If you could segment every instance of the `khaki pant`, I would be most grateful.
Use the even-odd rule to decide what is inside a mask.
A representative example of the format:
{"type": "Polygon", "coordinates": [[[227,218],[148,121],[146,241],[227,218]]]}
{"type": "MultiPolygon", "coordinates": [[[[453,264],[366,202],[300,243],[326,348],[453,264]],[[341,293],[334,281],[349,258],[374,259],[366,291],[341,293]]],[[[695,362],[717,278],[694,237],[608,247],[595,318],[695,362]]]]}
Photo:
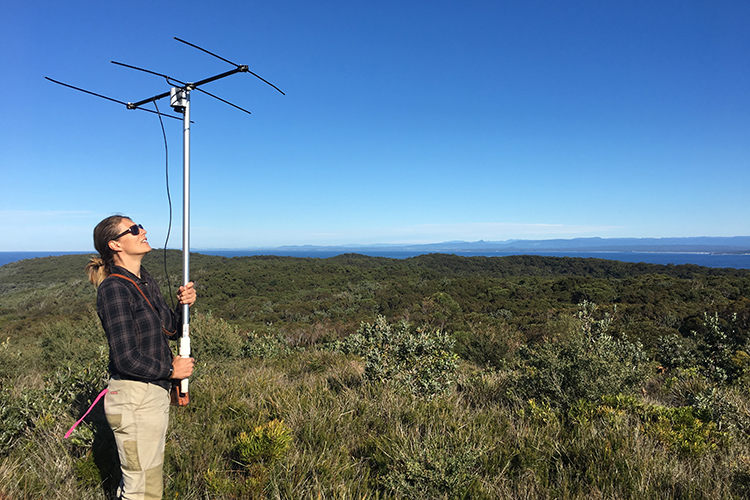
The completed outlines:
{"type": "Polygon", "coordinates": [[[169,415],[169,393],[162,387],[142,382],[112,378],[109,382],[108,391],[104,400],[106,418],[114,433],[120,461],[122,476],[117,498],[124,500],[157,500],[162,498],[163,490],[163,458],[169,415]]]}

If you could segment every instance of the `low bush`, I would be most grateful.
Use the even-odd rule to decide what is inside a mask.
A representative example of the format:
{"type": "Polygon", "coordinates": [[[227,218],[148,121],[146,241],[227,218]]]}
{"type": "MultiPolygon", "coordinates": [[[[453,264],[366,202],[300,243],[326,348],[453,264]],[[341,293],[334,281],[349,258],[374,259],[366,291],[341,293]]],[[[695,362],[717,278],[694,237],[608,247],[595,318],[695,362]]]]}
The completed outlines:
{"type": "Polygon", "coordinates": [[[470,323],[467,330],[455,332],[456,343],[455,352],[463,359],[477,364],[481,366],[489,366],[497,368],[503,367],[515,354],[521,343],[521,335],[517,330],[501,320],[470,323]]]}
{"type": "Polygon", "coordinates": [[[729,320],[724,320],[717,314],[710,314],[704,313],[702,323],[697,330],[691,331],[691,335],[696,339],[697,349],[700,353],[698,357],[698,363],[705,375],[717,382],[732,382],[742,377],[750,367],[747,353],[750,349],[750,334],[739,326],[737,315],[733,315],[729,320]]]}
{"type": "Polygon", "coordinates": [[[228,469],[210,468],[203,475],[209,490],[218,495],[245,498],[262,498],[263,493],[267,486],[274,467],[288,451],[292,443],[292,434],[290,429],[281,421],[273,419],[264,425],[258,426],[249,432],[243,431],[235,438],[233,453],[237,457],[232,460],[234,464],[239,465],[240,469],[232,468],[228,469]]]}
{"type": "Polygon", "coordinates": [[[282,334],[276,333],[271,333],[262,335],[252,332],[247,335],[242,348],[242,354],[244,357],[253,358],[268,359],[288,354],[293,351],[282,334]]]}
{"type": "Polygon", "coordinates": [[[670,369],[679,368],[686,368],[694,365],[698,356],[695,342],[676,333],[671,333],[660,337],[656,352],[656,359],[661,363],[663,367],[670,369]]]}
{"type": "Polygon", "coordinates": [[[521,346],[516,366],[516,377],[514,389],[521,398],[542,400],[556,406],[569,407],[578,400],[598,401],[602,396],[631,393],[641,386],[649,372],[648,357],[640,344],[630,342],[626,339],[616,339],[607,333],[608,320],[593,320],[591,314],[594,310],[590,304],[584,304],[576,317],[577,325],[567,336],[531,346],[521,346]]]}
{"type": "Polygon", "coordinates": [[[194,314],[190,322],[191,349],[196,359],[210,359],[223,360],[240,358],[243,354],[244,336],[235,325],[230,324],[223,319],[214,317],[211,312],[194,314]]]}
{"type": "Polygon", "coordinates": [[[253,431],[240,433],[236,440],[237,451],[241,462],[247,469],[254,464],[260,463],[270,465],[281,459],[288,450],[292,442],[292,437],[290,429],[281,421],[275,419],[262,426],[257,426],[253,431]]]}
{"type": "Polygon", "coordinates": [[[100,347],[107,344],[105,334],[98,317],[92,309],[83,319],[78,321],[64,320],[55,321],[42,325],[42,333],[40,341],[43,359],[47,367],[53,370],[60,366],[85,364],[98,357],[100,347]]]}
{"type": "Polygon", "coordinates": [[[603,404],[597,407],[597,416],[606,417],[620,411],[625,411],[639,420],[642,428],[645,433],[666,447],[667,451],[689,456],[697,457],[727,445],[730,437],[726,429],[722,429],[707,413],[690,406],[671,407],[648,403],[638,398],[631,396],[607,396],[602,399],[603,404]]]}
{"type": "Polygon", "coordinates": [[[427,331],[420,330],[412,331],[408,323],[402,322],[397,325],[390,325],[384,316],[379,316],[373,324],[363,323],[357,332],[335,346],[343,352],[360,355],[365,359],[365,378],[380,382],[392,382],[416,395],[432,397],[448,390],[454,382],[459,358],[453,351],[454,341],[448,334],[439,330],[427,331]]]}
{"type": "Polygon", "coordinates": [[[416,443],[401,443],[384,447],[379,456],[387,459],[387,464],[382,464],[387,471],[380,479],[380,485],[390,494],[397,498],[420,499],[429,500],[438,499],[471,498],[476,494],[475,484],[478,480],[479,460],[484,451],[481,446],[470,447],[460,444],[450,442],[450,437],[431,436],[428,440],[419,442],[417,446],[409,446],[416,443]]]}

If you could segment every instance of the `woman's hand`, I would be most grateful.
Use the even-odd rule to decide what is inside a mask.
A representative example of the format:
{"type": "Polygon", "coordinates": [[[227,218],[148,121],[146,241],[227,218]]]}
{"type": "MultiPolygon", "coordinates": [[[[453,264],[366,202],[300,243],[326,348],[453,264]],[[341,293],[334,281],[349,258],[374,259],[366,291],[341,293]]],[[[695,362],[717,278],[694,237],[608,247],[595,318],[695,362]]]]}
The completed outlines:
{"type": "Polygon", "coordinates": [[[186,285],[180,286],[177,295],[180,304],[183,305],[187,304],[188,306],[192,306],[195,302],[197,297],[193,282],[190,282],[186,285]]]}
{"type": "Polygon", "coordinates": [[[173,366],[173,371],[171,377],[172,379],[181,380],[187,378],[189,378],[192,373],[195,362],[194,358],[190,357],[183,357],[177,356],[173,358],[172,368],[173,366]]]}

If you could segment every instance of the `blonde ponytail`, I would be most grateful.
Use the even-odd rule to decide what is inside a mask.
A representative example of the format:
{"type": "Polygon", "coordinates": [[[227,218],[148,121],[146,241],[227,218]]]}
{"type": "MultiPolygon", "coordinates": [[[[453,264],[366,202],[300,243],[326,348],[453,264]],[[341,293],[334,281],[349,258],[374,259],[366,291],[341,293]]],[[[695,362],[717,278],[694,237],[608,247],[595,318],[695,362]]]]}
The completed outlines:
{"type": "Polygon", "coordinates": [[[108,267],[105,263],[104,260],[99,257],[92,257],[89,263],[86,265],[85,270],[89,280],[97,288],[101,283],[109,274],[108,267]]]}

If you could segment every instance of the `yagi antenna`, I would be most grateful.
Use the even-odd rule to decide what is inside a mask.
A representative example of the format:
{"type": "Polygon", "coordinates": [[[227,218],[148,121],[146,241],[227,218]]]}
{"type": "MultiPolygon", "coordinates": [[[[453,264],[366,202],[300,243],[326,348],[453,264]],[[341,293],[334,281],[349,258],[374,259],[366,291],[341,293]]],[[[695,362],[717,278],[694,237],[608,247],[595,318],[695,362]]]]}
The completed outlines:
{"type": "MultiPolygon", "coordinates": [[[[130,109],[139,109],[171,118],[180,119],[176,116],[163,114],[158,111],[153,111],[140,107],[148,103],[157,101],[165,97],[170,97],[170,105],[177,112],[183,115],[183,268],[183,285],[189,284],[190,213],[190,91],[196,90],[249,114],[250,112],[232,103],[199,88],[203,85],[238,73],[249,73],[275,89],[283,95],[286,95],[279,88],[251,71],[247,65],[238,65],[207,50],[174,36],[174,39],[217,58],[233,66],[232,70],[192,83],[183,82],[163,74],[119,62],[110,61],[115,64],[164,78],[171,88],[169,92],[159,94],[134,103],[121,101],[77,87],[46,77],[51,82],[123,105],[130,109]]],[[[179,355],[185,357],[190,357],[189,318],[189,305],[183,305],[182,315],[183,321],[179,355]]],[[[188,392],[188,379],[183,379],[180,385],[181,396],[186,396],[188,392]]]]}
{"type": "MultiPolygon", "coordinates": [[[[110,61],[111,63],[132,69],[144,72],[165,78],[168,84],[172,86],[179,86],[183,88],[187,87],[189,85],[196,85],[194,84],[189,84],[163,74],[158,73],[153,71],[122,63],[115,61],[110,61]]],[[[198,87],[193,89],[199,91],[246,113],[251,114],[251,112],[204,90],[198,87]]],[[[147,109],[138,107],[146,102],[142,102],[138,105],[131,103],[123,103],[130,109],[135,109],[135,108],[147,110],[147,109]]],[[[169,94],[165,94],[161,97],[165,97],[169,94]]]]}

